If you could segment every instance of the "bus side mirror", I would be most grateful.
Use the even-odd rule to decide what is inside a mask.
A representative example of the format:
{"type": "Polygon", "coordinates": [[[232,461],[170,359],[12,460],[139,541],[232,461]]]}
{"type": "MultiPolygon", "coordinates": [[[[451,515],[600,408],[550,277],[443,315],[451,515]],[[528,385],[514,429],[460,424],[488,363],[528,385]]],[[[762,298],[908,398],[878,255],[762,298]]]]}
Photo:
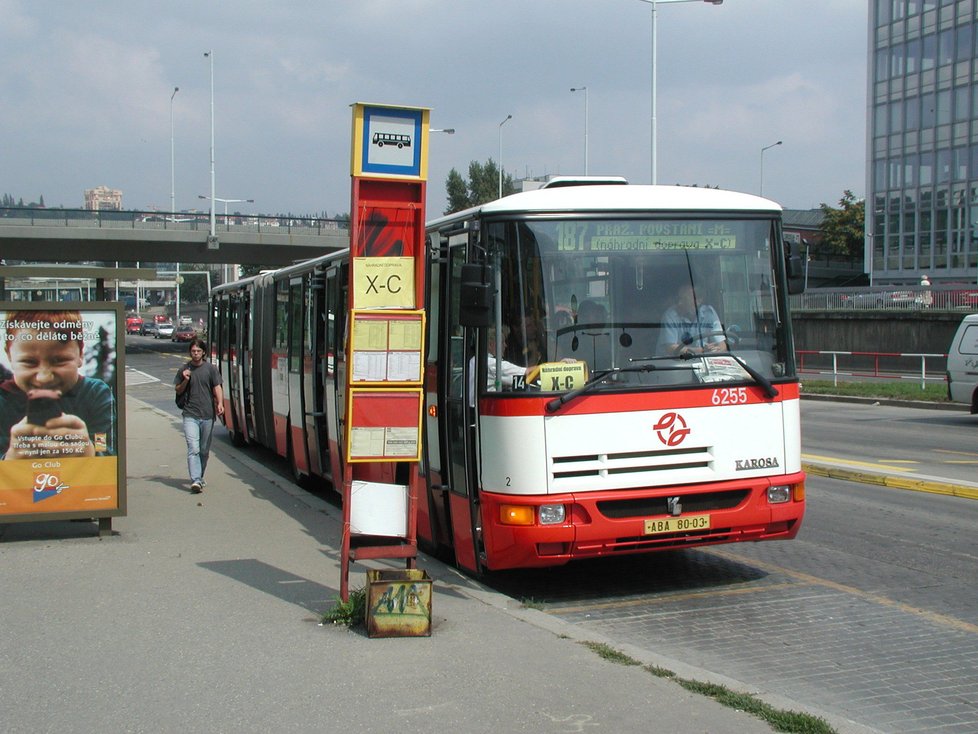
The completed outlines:
{"type": "Polygon", "coordinates": [[[794,295],[803,293],[805,289],[804,271],[802,260],[799,253],[800,245],[788,241],[784,241],[784,249],[788,291],[789,295],[794,295]]]}
{"type": "Polygon", "coordinates": [[[492,309],[492,295],[489,283],[484,282],[484,275],[487,271],[483,265],[473,264],[464,264],[461,269],[460,298],[460,306],[459,317],[461,325],[467,327],[486,327],[491,325],[492,309]]]}

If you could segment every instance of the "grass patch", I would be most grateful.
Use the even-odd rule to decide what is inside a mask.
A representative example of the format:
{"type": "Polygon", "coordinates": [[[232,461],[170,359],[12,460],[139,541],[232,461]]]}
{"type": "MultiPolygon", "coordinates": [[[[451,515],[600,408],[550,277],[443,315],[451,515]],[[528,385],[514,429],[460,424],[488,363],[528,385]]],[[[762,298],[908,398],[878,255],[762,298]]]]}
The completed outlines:
{"type": "Polygon", "coordinates": [[[636,666],[642,663],[613,648],[606,644],[589,641],[584,641],[581,644],[593,651],[600,657],[610,662],[630,666],[636,666]]]}
{"type": "Polygon", "coordinates": [[[521,606],[524,608],[539,610],[543,611],[546,607],[544,602],[537,600],[531,597],[525,598],[521,601],[521,606]]]}
{"type": "Polygon", "coordinates": [[[365,627],[366,599],[366,589],[364,587],[350,591],[348,601],[337,600],[333,607],[322,616],[322,624],[342,625],[352,628],[365,627]]]}
{"type": "MultiPolygon", "coordinates": [[[[778,709],[750,694],[740,693],[720,685],[696,681],[677,677],[675,673],[665,668],[650,665],[644,666],[644,670],[657,677],[669,679],[691,692],[710,697],[724,706],[750,714],[766,722],[776,731],[791,734],[836,734],[835,730],[822,718],[803,713],[778,709]]],[[[607,661],[627,665],[640,665],[639,661],[603,643],[585,641],[581,643],[607,661]]]]}
{"type": "Polygon", "coordinates": [[[922,389],[919,381],[907,380],[895,380],[891,382],[840,382],[836,384],[829,380],[814,380],[802,379],[801,384],[801,394],[821,394],[883,399],[909,400],[948,403],[947,383],[926,383],[922,389]]]}
{"type": "Polygon", "coordinates": [[[835,734],[835,730],[822,718],[803,713],[778,709],[762,701],[753,695],[735,692],[723,686],[678,678],[673,678],[677,683],[689,691],[710,697],[725,706],[743,711],[768,723],[775,731],[793,734],[835,734]]]}

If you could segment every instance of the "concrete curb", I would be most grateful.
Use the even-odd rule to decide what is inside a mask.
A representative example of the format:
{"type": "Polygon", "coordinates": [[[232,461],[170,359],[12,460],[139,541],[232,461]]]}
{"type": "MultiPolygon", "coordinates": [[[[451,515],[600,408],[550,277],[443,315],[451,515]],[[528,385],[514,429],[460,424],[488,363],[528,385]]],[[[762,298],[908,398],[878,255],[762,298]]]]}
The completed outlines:
{"type": "Polygon", "coordinates": [[[803,462],[802,467],[806,473],[826,477],[914,491],[919,491],[978,500],[978,485],[957,484],[918,475],[893,476],[880,473],[854,470],[832,465],[803,462]]]}

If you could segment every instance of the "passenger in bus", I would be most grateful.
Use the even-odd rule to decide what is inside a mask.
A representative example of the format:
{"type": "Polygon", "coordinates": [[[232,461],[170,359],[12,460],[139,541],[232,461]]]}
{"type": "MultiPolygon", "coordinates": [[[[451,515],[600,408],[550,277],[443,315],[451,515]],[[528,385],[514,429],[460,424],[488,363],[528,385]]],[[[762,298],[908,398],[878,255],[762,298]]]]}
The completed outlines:
{"type": "Polygon", "coordinates": [[[5,316],[4,349],[10,364],[10,376],[0,383],[0,457],[9,460],[57,457],[90,457],[115,454],[114,439],[115,404],[111,388],[102,380],[85,376],[82,372],[84,357],[84,330],[80,313],[76,311],[25,311],[9,311],[5,316]]]}
{"type": "Polygon", "coordinates": [[[698,301],[698,295],[691,282],[684,282],[679,287],[674,304],[667,309],[662,318],[662,324],[657,353],[665,355],[697,354],[727,351],[727,344],[719,317],[715,309],[706,303],[698,301]]]}
{"type": "Polygon", "coordinates": [[[534,314],[526,313],[515,329],[504,327],[506,335],[503,340],[504,348],[503,357],[515,362],[520,362],[531,365],[546,361],[546,348],[545,325],[543,321],[534,314]]]}
{"type": "Polygon", "coordinates": [[[607,314],[603,305],[595,301],[588,299],[581,303],[577,313],[577,324],[582,327],[587,331],[601,330],[605,327],[607,320],[607,314]]]}
{"type": "MultiPolygon", "coordinates": [[[[490,391],[496,390],[497,370],[501,389],[508,390],[513,389],[513,378],[527,374],[528,368],[503,359],[497,360],[495,356],[497,341],[497,332],[495,326],[489,326],[487,337],[487,380],[486,389],[490,391]]],[[[476,375],[474,356],[469,363],[469,404],[474,406],[476,395],[475,385],[476,375]]],[[[509,335],[509,328],[504,325],[502,329],[503,339],[501,343],[505,344],[509,335]]]]}
{"type": "Polygon", "coordinates": [[[590,299],[581,302],[576,315],[576,326],[571,345],[572,352],[579,354],[578,358],[588,361],[591,371],[607,369],[611,364],[611,337],[607,325],[607,311],[601,303],[590,299]]]}

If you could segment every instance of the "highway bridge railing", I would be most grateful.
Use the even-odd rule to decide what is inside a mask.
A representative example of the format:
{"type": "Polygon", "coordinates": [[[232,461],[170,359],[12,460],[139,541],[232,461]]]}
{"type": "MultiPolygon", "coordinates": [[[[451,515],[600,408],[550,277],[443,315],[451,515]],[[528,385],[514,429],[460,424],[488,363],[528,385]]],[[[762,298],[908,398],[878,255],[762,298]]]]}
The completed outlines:
{"type": "MultiPolygon", "coordinates": [[[[174,213],[157,211],[113,210],[96,211],[83,209],[0,207],[0,227],[7,225],[17,225],[79,227],[144,230],[209,231],[210,221],[209,212],[174,213]]],[[[350,223],[345,219],[313,217],[300,217],[288,215],[269,215],[215,214],[217,232],[256,232],[319,235],[330,232],[347,231],[350,223]]]]}
{"type": "Polygon", "coordinates": [[[802,294],[791,296],[791,311],[890,311],[949,310],[965,312],[978,312],[978,286],[958,285],[942,285],[938,286],[903,286],[868,288],[825,289],[821,288],[807,290],[802,294]]]}

